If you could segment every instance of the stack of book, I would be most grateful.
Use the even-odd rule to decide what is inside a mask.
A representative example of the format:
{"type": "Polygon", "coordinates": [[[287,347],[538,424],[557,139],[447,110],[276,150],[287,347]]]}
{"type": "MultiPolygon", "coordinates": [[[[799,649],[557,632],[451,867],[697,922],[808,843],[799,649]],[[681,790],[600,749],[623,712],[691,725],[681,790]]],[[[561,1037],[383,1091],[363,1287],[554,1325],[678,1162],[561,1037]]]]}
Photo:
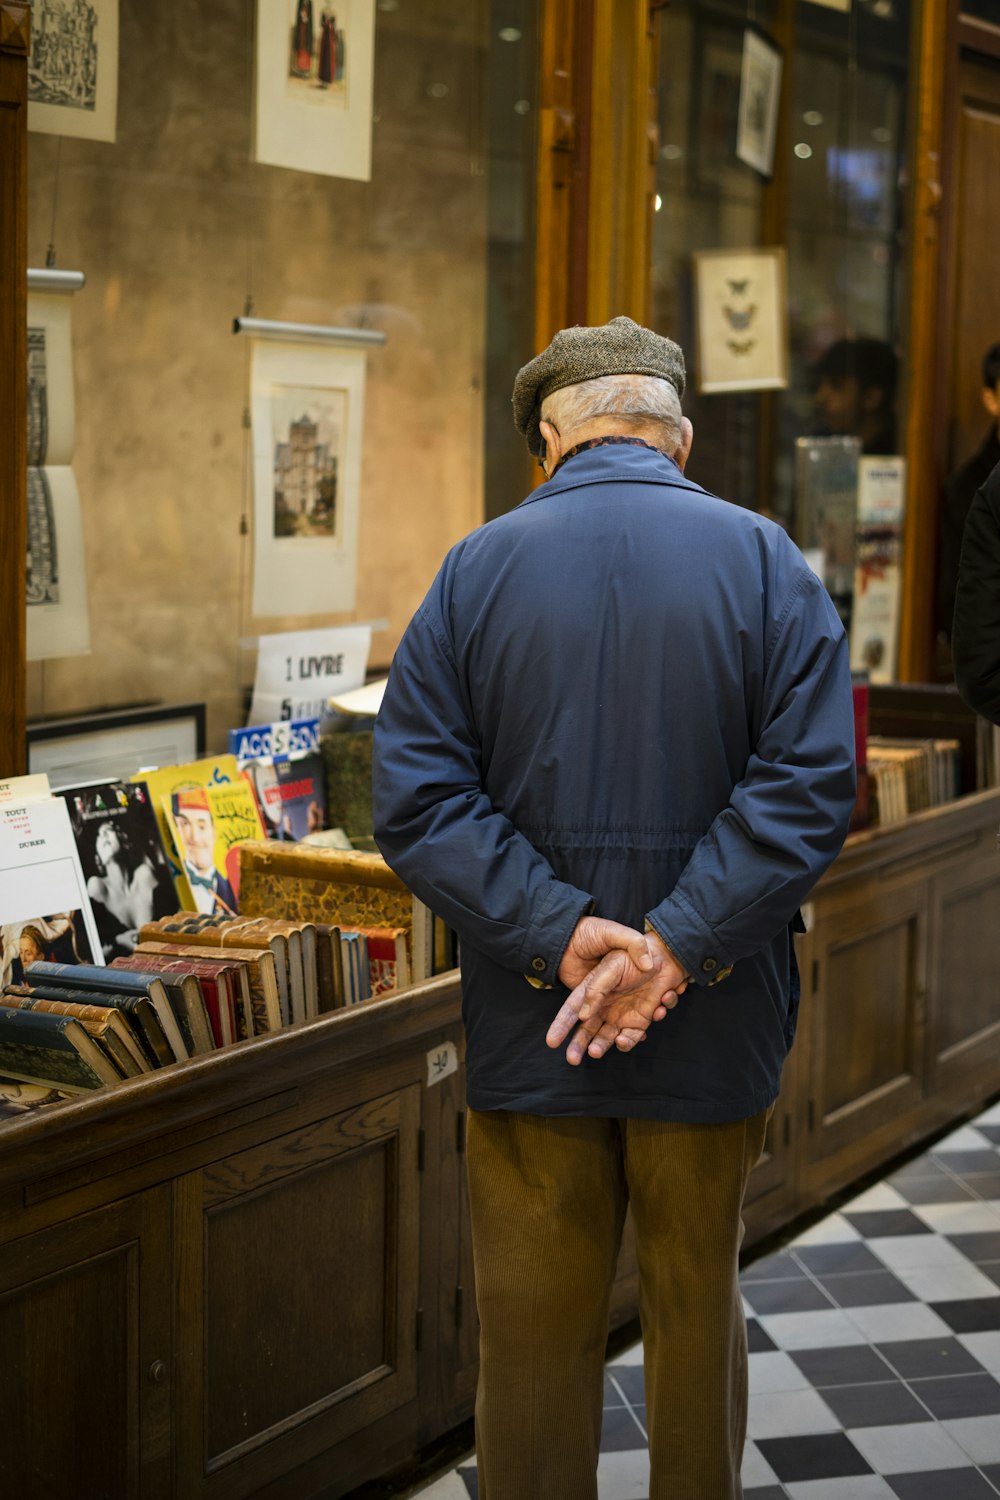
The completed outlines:
{"type": "Polygon", "coordinates": [[[870,735],[867,744],[870,814],[871,824],[884,826],[954,800],[959,795],[960,747],[957,739],[899,739],[870,735]]]}

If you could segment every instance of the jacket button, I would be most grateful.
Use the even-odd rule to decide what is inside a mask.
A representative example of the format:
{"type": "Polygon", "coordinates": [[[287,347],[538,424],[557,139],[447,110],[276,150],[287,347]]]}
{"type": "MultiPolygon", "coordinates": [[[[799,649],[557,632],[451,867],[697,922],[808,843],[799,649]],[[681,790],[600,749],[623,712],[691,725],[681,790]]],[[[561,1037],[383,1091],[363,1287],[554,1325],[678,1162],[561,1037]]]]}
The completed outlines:
{"type": "Polygon", "coordinates": [[[712,973],[717,967],[717,960],[711,957],[708,957],[703,960],[702,966],[702,971],[706,973],[712,973]]]}
{"type": "Polygon", "coordinates": [[[531,966],[533,971],[540,974],[545,972],[547,965],[545,958],[540,956],[535,956],[531,961],[531,966]]]}

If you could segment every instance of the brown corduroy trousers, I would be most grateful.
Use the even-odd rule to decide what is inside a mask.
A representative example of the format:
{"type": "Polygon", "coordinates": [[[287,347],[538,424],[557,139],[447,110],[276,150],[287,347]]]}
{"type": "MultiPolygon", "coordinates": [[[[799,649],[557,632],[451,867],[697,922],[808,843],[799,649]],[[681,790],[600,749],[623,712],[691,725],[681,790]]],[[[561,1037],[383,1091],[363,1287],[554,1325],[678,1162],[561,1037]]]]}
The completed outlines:
{"type": "Polygon", "coordinates": [[[743,1233],[741,1211],[748,1176],[761,1153],[769,1110],[732,1125],[693,1125],[653,1120],[551,1117],[470,1110],[467,1149],[477,1299],[481,1326],[476,1432],[479,1500],[596,1500],[609,1303],[626,1209],[631,1206],[637,1241],[651,1473],[650,1500],[739,1500],[747,1401],[746,1333],[738,1282],[738,1253],[743,1233]]]}

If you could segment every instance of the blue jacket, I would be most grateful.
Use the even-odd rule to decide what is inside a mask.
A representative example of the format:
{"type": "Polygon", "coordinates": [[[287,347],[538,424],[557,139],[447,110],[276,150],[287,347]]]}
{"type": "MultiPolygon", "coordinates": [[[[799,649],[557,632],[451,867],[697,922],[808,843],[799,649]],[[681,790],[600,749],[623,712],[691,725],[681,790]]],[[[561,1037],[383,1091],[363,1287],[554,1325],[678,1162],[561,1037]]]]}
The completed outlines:
{"type": "Polygon", "coordinates": [[[577,454],[514,511],[478,529],[451,550],[398,648],[375,731],[375,834],[387,862],[460,935],[469,1103],[476,1109],[717,1122],[746,1118],[774,1100],[794,1030],[798,995],[791,932],[800,904],[843,844],[855,794],[853,710],[846,638],[828,595],[783,530],[757,515],[708,495],[666,457],[646,447],[606,446],[577,454]],[[555,974],[576,921],[590,909],[641,929],[646,918],[697,981],[635,1051],[569,1066],[562,1050],[547,1049],[544,1033],[566,995],[555,974]],[[527,974],[555,987],[535,989],[527,974]]]}

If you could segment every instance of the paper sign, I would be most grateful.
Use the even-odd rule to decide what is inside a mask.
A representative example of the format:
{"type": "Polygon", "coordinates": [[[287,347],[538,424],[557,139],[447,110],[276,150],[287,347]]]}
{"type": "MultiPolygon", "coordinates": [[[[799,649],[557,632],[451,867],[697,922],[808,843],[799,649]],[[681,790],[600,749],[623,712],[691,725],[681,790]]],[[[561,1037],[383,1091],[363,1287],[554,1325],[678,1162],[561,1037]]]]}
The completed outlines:
{"type": "Polygon", "coordinates": [[[314,631],[290,632],[260,637],[256,679],[248,726],[320,717],[331,695],[359,687],[364,683],[371,640],[371,626],[333,627],[314,631]]]}
{"type": "Polygon", "coordinates": [[[427,1060],[427,1086],[430,1087],[457,1071],[458,1067],[458,1061],[457,1050],[453,1042],[445,1042],[432,1049],[426,1054],[427,1060]]]}

